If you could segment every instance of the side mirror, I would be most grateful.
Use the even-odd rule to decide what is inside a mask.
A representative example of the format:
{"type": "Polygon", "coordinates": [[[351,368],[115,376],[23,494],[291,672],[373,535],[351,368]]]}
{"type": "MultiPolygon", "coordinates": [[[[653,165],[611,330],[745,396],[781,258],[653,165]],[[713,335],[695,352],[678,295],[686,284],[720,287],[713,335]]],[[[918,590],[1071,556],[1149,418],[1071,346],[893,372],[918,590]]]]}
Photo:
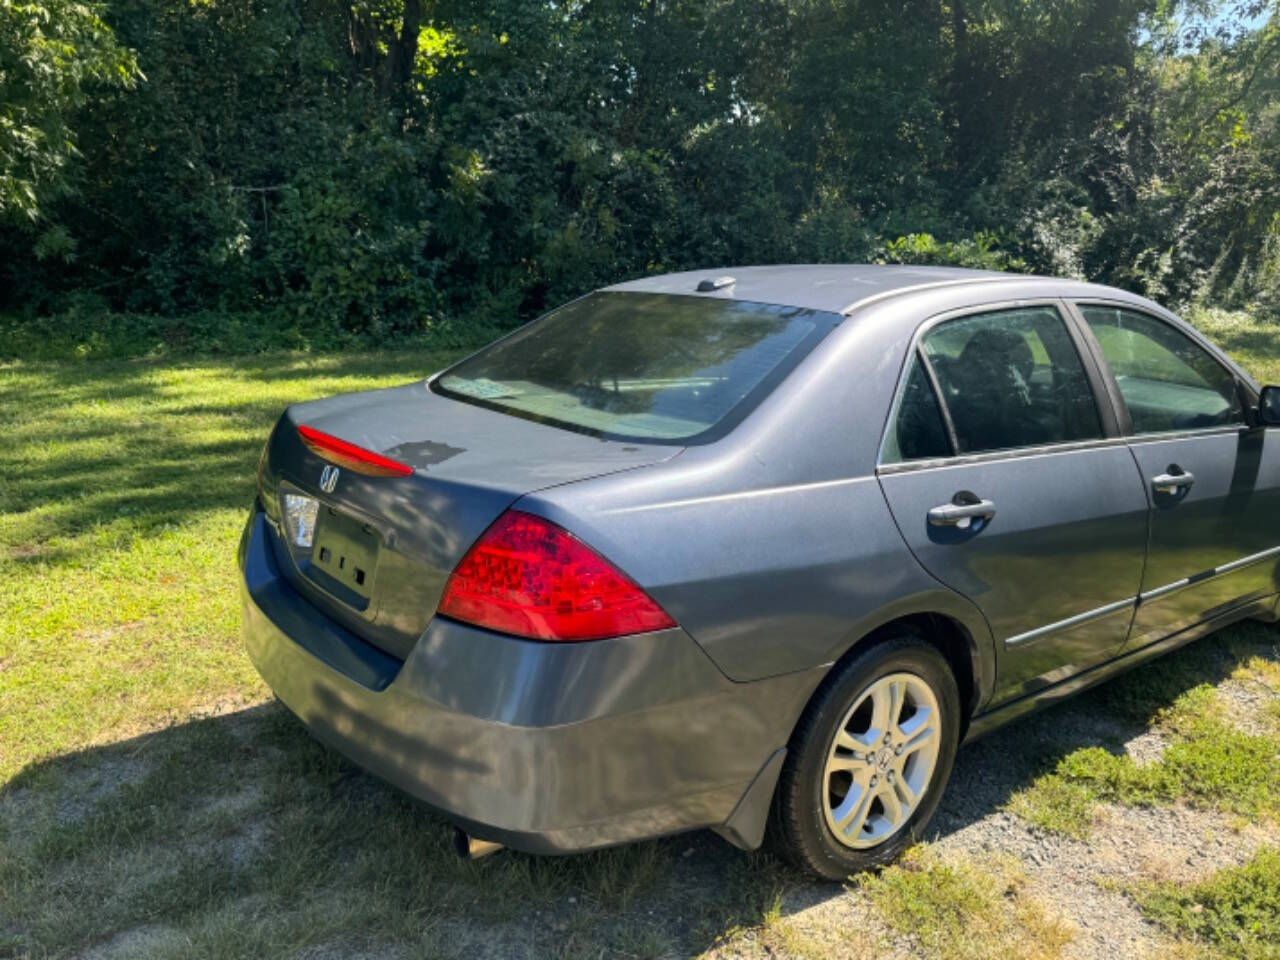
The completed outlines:
{"type": "Polygon", "coordinates": [[[1280,425],[1280,385],[1268,385],[1263,388],[1260,395],[1258,412],[1260,423],[1265,426],[1275,426],[1280,425]]]}

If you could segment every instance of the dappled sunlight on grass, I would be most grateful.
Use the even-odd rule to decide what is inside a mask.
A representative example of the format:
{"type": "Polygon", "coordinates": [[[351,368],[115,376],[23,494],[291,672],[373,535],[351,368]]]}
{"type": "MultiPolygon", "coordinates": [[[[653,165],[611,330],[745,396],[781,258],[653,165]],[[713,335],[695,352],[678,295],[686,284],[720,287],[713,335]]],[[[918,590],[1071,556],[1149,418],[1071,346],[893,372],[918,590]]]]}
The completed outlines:
{"type": "Polygon", "coordinates": [[[0,367],[0,404],[9,447],[0,501],[0,574],[7,586],[0,600],[0,735],[0,779],[33,759],[86,743],[118,738],[212,704],[257,699],[266,693],[240,650],[233,550],[250,502],[258,453],[275,418],[287,404],[339,392],[405,383],[441,367],[450,357],[427,353],[344,357],[286,356],[186,363],[22,364],[0,367]]]}
{"type": "MultiPolygon", "coordinates": [[[[406,955],[559,957],[710,955],[751,957],[870,956],[895,951],[943,959],[1000,955],[1049,959],[1078,948],[1061,904],[1044,907],[1041,864],[946,845],[986,819],[1014,823],[1000,805],[1043,827],[1083,838],[1094,828],[1099,803],[1132,800],[1141,786],[1159,803],[1212,789],[1235,814],[1267,813],[1280,789],[1272,750],[1280,723],[1280,672],[1275,629],[1245,623],[1166,657],[961,752],[953,788],[942,800],[938,843],[900,865],[844,887],[802,878],[768,852],[745,855],[706,832],[567,858],[538,858],[507,852],[473,864],[454,858],[445,821],[316,742],[267,692],[240,647],[235,546],[253,494],[254,469],[269,427],[288,403],[417,380],[448,362],[445,354],[281,355],[216,361],[0,365],[0,417],[8,446],[0,490],[0,902],[0,955],[76,955],[89,948],[122,955],[217,957],[398,951],[406,955]],[[1228,728],[1211,696],[1231,683],[1256,694],[1266,732],[1228,728]],[[1125,741],[1152,731],[1171,744],[1149,770],[1123,755],[1125,741]],[[995,786],[966,799],[963,788],[980,782],[995,786]]],[[[1232,934],[1231,895],[1206,887],[1142,901],[1150,916],[1200,947],[1232,934]],[[1209,932],[1182,923],[1211,901],[1222,905],[1209,932]]],[[[1280,361],[1249,320],[1197,317],[1262,379],[1280,382],[1280,361]]],[[[1002,842],[1016,831],[981,833],[1002,842]]]]}

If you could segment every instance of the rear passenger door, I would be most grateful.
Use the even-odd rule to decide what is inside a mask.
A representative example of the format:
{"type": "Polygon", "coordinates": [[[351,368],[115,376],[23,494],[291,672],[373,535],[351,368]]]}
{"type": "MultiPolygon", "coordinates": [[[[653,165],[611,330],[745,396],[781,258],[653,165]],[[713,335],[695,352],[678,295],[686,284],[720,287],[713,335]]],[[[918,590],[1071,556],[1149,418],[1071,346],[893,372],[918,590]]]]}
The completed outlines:
{"type": "Polygon", "coordinates": [[[1250,389],[1231,369],[1185,331],[1159,317],[1129,307],[1102,303],[1077,303],[1078,308],[1114,380],[1133,454],[1141,472],[1150,504],[1150,537],[1148,559],[1130,645],[1134,649],[1276,593],[1280,576],[1280,433],[1248,425],[1245,406],[1254,402],[1250,389]]]}
{"type": "Polygon", "coordinates": [[[1125,643],[1142,577],[1147,531],[1147,501],[1140,475],[1119,431],[1102,379],[1079,328],[1067,318],[1058,300],[944,315],[927,323],[918,334],[883,443],[879,479],[896,521],[913,554],[932,575],[981,607],[999,644],[996,701],[1027,694],[1114,656],[1125,643]]]}

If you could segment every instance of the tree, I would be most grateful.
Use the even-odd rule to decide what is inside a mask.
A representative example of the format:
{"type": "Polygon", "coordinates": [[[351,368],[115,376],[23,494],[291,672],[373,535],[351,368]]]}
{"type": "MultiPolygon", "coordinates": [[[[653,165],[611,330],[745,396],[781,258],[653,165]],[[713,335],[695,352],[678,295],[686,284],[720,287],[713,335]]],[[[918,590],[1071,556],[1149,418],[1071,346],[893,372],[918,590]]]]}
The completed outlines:
{"type": "Polygon", "coordinates": [[[0,0],[0,221],[32,223],[41,219],[51,201],[72,192],[75,178],[70,164],[77,154],[73,117],[103,88],[132,86],[140,76],[134,53],[120,46],[95,5],[69,0],[0,0]]]}

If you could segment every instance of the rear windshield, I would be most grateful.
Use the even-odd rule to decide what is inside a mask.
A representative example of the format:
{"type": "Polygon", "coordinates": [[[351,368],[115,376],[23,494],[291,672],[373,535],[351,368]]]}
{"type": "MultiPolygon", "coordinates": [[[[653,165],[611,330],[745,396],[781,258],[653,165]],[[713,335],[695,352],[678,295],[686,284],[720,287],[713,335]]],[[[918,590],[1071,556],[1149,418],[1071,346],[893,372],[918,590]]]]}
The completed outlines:
{"type": "Polygon", "coordinates": [[[451,368],[431,383],[435,392],[519,416],[612,439],[664,443],[707,442],[726,432],[766,395],[840,319],[837,314],[761,303],[665,294],[597,293],[566,305],[451,368]]]}

